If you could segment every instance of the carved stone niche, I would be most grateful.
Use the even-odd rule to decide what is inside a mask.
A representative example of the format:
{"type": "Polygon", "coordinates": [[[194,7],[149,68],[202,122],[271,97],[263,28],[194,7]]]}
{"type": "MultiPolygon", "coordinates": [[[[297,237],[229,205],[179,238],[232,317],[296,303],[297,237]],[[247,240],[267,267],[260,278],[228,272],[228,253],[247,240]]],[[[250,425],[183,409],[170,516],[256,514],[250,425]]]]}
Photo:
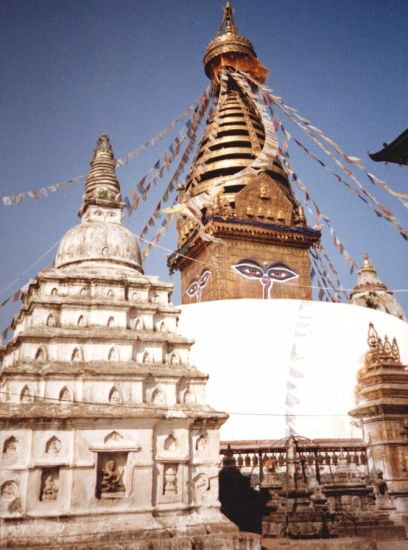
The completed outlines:
{"type": "Polygon", "coordinates": [[[41,476],[40,495],[39,499],[44,502],[53,501],[57,500],[59,487],[59,467],[54,467],[52,468],[43,468],[42,471],[41,476]]]}
{"type": "Polygon", "coordinates": [[[22,512],[21,500],[19,494],[19,488],[18,483],[14,480],[7,480],[0,486],[0,511],[12,514],[22,512]]]}
{"type": "Polygon", "coordinates": [[[116,499],[125,497],[126,489],[124,479],[128,453],[126,452],[99,452],[97,459],[97,473],[96,496],[99,499],[116,499]]]}

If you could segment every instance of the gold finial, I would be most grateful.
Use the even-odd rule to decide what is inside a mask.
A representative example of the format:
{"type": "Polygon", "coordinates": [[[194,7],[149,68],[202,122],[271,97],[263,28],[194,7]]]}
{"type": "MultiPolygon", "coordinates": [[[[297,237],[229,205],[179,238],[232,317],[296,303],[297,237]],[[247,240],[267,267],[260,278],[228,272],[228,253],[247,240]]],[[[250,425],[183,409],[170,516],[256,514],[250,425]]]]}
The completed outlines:
{"type": "Polygon", "coordinates": [[[375,271],[373,267],[370,259],[367,253],[365,253],[363,259],[363,263],[361,268],[360,269],[360,273],[364,273],[368,272],[375,273],[375,271]]]}
{"type": "Polygon", "coordinates": [[[229,1],[227,1],[224,10],[223,16],[215,38],[208,45],[205,53],[204,60],[205,72],[210,79],[216,79],[219,71],[226,66],[251,73],[254,78],[260,81],[265,81],[268,72],[266,68],[261,65],[258,59],[252,44],[247,38],[239,34],[234,18],[234,11],[229,1]]]}
{"type": "Polygon", "coordinates": [[[219,27],[217,35],[220,35],[225,33],[229,33],[238,34],[238,30],[234,20],[234,11],[229,1],[228,0],[224,8],[224,14],[221,22],[219,27]]]}

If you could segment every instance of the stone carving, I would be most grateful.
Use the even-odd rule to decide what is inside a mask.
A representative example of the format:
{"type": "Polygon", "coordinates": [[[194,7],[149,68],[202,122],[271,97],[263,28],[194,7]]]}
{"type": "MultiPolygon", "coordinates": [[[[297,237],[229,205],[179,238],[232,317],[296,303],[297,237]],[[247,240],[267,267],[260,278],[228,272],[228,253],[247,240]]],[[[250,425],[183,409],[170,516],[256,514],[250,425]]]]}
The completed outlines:
{"type": "Polygon", "coordinates": [[[109,289],[107,293],[107,297],[109,298],[113,298],[114,297],[113,290],[111,289],[109,289]]]}
{"type": "Polygon", "coordinates": [[[204,473],[200,473],[194,477],[192,481],[193,491],[193,499],[195,504],[198,505],[202,504],[206,499],[210,485],[208,476],[204,473]]]}
{"type": "Polygon", "coordinates": [[[208,443],[208,436],[206,433],[202,433],[197,439],[196,444],[196,449],[199,453],[203,452],[207,449],[208,443]]]}
{"type": "Polygon", "coordinates": [[[49,501],[56,500],[58,495],[58,472],[53,472],[47,469],[43,471],[40,498],[41,501],[49,501]]]}
{"type": "Polygon", "coordinates": [[[115,323],[114,317],[112,316],[110,317],[109,318],[107,324],[108,327],[113,327],[115,323]]]}
{"type": "Polygon", "coordinates": [[[87,289],[84,287],[82,288],[81,288],[80,292],[80,296],[86,296],[88,293],[87,289]]]}
{"type": "Polygon", "coordinates": [[[143,354],[142,363],[147,364],[152,363],[152,359],[148,351],[147,351],[143,354]]]}
{"type": "Polygon", "coordinates": [[[1,487],[1,497],[5,500],[11,500],[18,496],[18,486],[16,482],[11,480],[7,480],[9,481],[4,482],[2,486],[1,487]]]}
{"type": "Polygon", "coordinates": [[[29,387],[27,385],[25,385],[21,392],[20,401],[24,403],[31,402],[35,401],[34,400],[33,395],[29,387]]]}
{"type": "Polygon", "coordinates": [[[166,399],[165,395],[161,390],[160,388],[156,388],[153,392],[152,395],[152,403],[155,404],[159,405],[164,404],[166,403],[166,399]]]}
{"type": "Polygon", "coordinates": [[[71,395],[67,387],[65,385],[61,390],[59,396],[59,400],[62,401],[71,401],[71,395]]]}
{"type": "Polygon", "coordinates": [[[83,315],[80,315],[78,319],[77,326],[85,326],[85,323],[83,315]]]}
{"type": "Polygon", "coordinates": [[[52,327],[56,325],[56,321],[54,315],[51,313],[48,317],[46,322],[47,326],[48,326],[52,327]]]}
{"type": "Polygon", "coordinates": [[[44,348],[43,347],[39,347],[37,351],[35,356],[35,360],[40,362],[41,361],[45,361],[47,358],[46,352],[44,348]]]}
{"type": "Polygon", "coordinates": [[[53,296],[57,296],[58,294],[58,290],[57,288],[53,288],[51,291],[51,295],[53,296]]]}
{"type": "Polygon", "coordinates": [[[124,493],[125,489],[122,478],[123,478],[123,472],[124,471],[120,472],[115,459],[109,458],[106,462],[104,467],[101,472],[102,474],[101,482],[100,486],[101,496],[108,494],[117,493],[124,493]]]}
{"type": "Polygon", "coordinates": [[[120,393],[116,387],[114,387],[110,390],[109,397],[109,402],[113,404],[117,404],[121,403],[120,393]]]}
{"type": "Polygon", "coordinates": [[[118,361],[119,359],[119,357],[118,352],[116,348],[112,347],[109,351],[108,356],[108,361],[118,361]]]}
{"type": "Polygon", "coordinates": [[[135,330],[143,330],[144,328],[144,323],[143,319],[139,317],[140,318],[136,318],[134,322],[134,326],[135,330]]]}
{"type": "Polygon", "coordinates": [[[170,355],[170,363],[173,367],[174,366],[180,365],[181,362],[178,353],[175,351],[173,351],[170,355]]]}
{"type": "Polygon", "coordinates": [[[118,432],[114,431],[113,431],[104,438],[104,440],[105,444],[118,442],[122,440],[123,438],[118,432]]]}
{"type": "Polygon", "coordinates": [[[184,395],[184,404],[188,405],[192,405],[196,403],[195,395],[194,394],[190,387],[188,387],[184,395]]]}
{"type": "Polygon", "coordinates": [[[47,454],[55,454],[53,455],[59,454],[61,447],[61,443],[59,439],[55,436],[54,436],[50,438],[46,444],[45,450],[47,454]]]}
{"type": "Polygon", "coordinates": [[[18,448],[19,446],[16,437],[12,436],[11,436],[5,440],[3,447],[3,453],[9,455],[14,455],[18,452],[18,448]]]}
{"type": "Polygon", "coordinates": [[[177,445],[177,440],[172,433],[166,439],[164,442],[164,449],[168,451],[173,451],[176,449],[177,445]]]}
{"type": "Polygon", "coordinates": [[[169,496],[173,495],[177,495],[178,492],[177,487],[177,474],[178,466],[175,464],[164,465],[164,477],[163,494],[169,496]]]}
{"type": "Polygon", "coordinates": [[[74,362],[78,362],[82,360],[82,356],[81,352],[79,348],[75,348],[72,353],[71,360],[74,362]]]}
{"type": "Polygon", "coordinates": [[[167,326],[165,321],[162,321],[159,326],[159,331],[163,333],[163,332],[167,332],[167,326]]]}

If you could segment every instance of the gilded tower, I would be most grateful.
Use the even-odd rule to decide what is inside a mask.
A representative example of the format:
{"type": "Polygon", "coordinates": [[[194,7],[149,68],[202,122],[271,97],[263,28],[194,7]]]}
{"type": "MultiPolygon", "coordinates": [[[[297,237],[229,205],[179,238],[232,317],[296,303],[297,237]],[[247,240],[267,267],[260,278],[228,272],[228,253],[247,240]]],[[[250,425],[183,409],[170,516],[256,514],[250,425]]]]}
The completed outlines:
{"type": "Polygon", "coordinates": [[[277,137],[274,130],[266,127],[261,105],[254,99],[257,88],[255,82],[263,82],[268,72],[260,63],[250,41],[238,33],[230,3],[227,2],[217,36],[208,44],[204,57],[205,72],[211,80],[215,99],[215,107],[208,119],[204,135],[184,186],[179,195],[180,202],[189,197],[200,205],[200,226],[195,219],[180,217],[178,223],[178,248],[169,259],[168,264],[171,270],[179,269],[181,273],[182,302],[243,298],[280,298],[311,299],[311,284],[309,248],[320,240],[320,232],[308,227],[302,208],[293,193],[287,175],[277,157],[277,137]],[[211,202],[199,198],[212,196],[211,202]]]}

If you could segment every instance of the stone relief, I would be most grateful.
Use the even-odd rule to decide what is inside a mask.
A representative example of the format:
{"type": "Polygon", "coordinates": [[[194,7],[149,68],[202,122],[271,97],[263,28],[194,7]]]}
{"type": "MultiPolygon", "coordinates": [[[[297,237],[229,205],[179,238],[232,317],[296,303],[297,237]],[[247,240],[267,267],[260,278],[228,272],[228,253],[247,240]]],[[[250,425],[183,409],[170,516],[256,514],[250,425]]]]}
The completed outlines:
{"type": "Polygon", "coordinates": [[[151,357],[148,351],[147,351],[143,353],[142,363],[145,364],[149,364],[153,362],[151,357]]]}
{"type": "Polygon", "coordinates": [[[109,397],[109,403],[116,404],[117,404],[121,403],[121,399],[119,391],[116,387],[114,387],[110,390],[109,397]]]}
{"type": "Polygon", "coordinates": [[[197,438],[196,445],[196,451],[200,453],[205,451],[207,449],[208,443],[208,435],[207,433],[203,433],[197,438]]]}
{"type": "Polygon", "coordinates": [[[1,495],[2,499],[7,500],[11,500],[17,497],[18,495],[18,486],[16,482],[11,480],[7,480],[9,481],[4,482],[2,486],[1,487],[1,495]]]}
{"type": "Polygon", "coordinates": [[[174,436],[173,434],[169,434],[169,436],[165,439],[164,444],[164,449],[168,451],[173,451],[176,449],[177,445],[177,440],[174,436]]]}
{"type": "Polygon", "coordinates": [[[153,391],[151,400],[153,404],[162,405],[162,404],[166,404],[166,397],[162,390],[159,388],[157,388],[153,391]]]}
{"type": "Polygon", "coordinates": [[[194,477],[192,481],[193,493],[193,499],[195,504],[198,505],[202,504],[207,498],[210,486],[209,479],[207,475],[203,473],[200,473],[194,477]]]}
{"type": "Polygon", "coordinates": [[[3,454],[9,455],[13,455],[17,454],[19,447],[18,441],[15,436],[11,436],[5,440],[3,447],[3,454]]]}
{"type": "Polygon", "coordinates": [[[46,444],[45,448],[45,452],[48,454],[55,454],[53,455],[59,454],[59,453],[61,449],[61,443],[59,439],[55,436],[52,436],[48,441],[46,444]]]}
{"type": "Polygon", "coordinates": [[[61,390],[59,396],[59,401],[71,401],[71,395],[67,387],[65,385],[61,390]]]}
{"type": "Polygon", "coordinates": [[[164,466],[164,470],[163,495],[169,496],[173,495],[177,495],[178,491],[177,486],[177,478],[178,464],[169,464],[164,466]]]}
{"type": "Polygon", "coordinates": [[[84,316],[82,315],[80,315],[77,322],[77,326],[83,326],[81,327],[85,326],[84,316]]]}
{"type": "Polygon", "coordinates": [[[56,326],[56,320],[53,314],[51,313],[48,317],[46,322],[47,326],[54,327],[52,326],[56,326]]]}
{"type": "Polygon", "coordinates": [[[57,288],[53,288],[51,291],[51,295],[53,296],[57,296],[58,294],[58,290],[57,288]]]}
{"type": "Polygon", "coordinates": [[[72,353],[71,360],[74,362],[79,362],[83,360],[83,356],[82,351],[80,348],[75,348],[72,353]]]}
{"type": "Polygon", "coordinates": [[[170,355],[169,361],[171,366],[176,366],[181,364],[181,362],[179,354],[175,351],[173,351],[170,355]]]}
{"type": "Polygon", "coordinates": [[[53,501],[57,499],[58,494],[59,472],[58,468],[52,469],[47,468],[42,471],[41,481],[40,500],[43,501],[53,501]]]}
{"type": "Polygon", "coordinates": [[[191,405],[196,404],[196,401],[195,396],[193,392],[190,387],[188,387],[184,395],[184,399],[183,400],[185,405],[191,405]]]}
{"type": "Polygon", "coordinates": [[[20,401],[23,403],[33,402],[34,400],[34,398],[29,386],[26,385],[22,390],[20,396],[20,401]]]}
{"type": "Polygon", "coordinates": [[[124,439],[123,438],[118,432],[114,431],[113,431],[104,438],[104,443],[106,444],[111,443],[115,443],[120,441],[124,439]]]}
{"type": "Polygon", "coordinates": [[[115,347],[113,347],[109,350],[108,357],[108,361],[117,361],[119,360],[119,356],[118,351],[115,347]]]}
{"type": "Polygon", "coordinates": [[[110,316],[108,320],[107,325],[109,327],[113,327],[115,325],[115,321],[113,316],[110,316]]]}
{"type": "Polygon", "coordinates": [[[39,361],[43,361],[47,360],[47,356],[46,351],[44,347],[40,347],[37,351],[35,356],[35,360],[41,362],[39,361]]]}
{"type": "Polygon", "coordinates": [[[107,292],[107,297],[109,298],[113,298],[114,296],[113,290],[111,289],[110,288],[107,292]]]}
{"type": "Polygon", "coordinates": [[[110,457],[106,461],[104,466],[101,470],[100,493],[101,498],[111,497],[113,493],[118,496],[123,496],[125,491],[125,487],[123,481],[123,470],[124,469],[120,470],[115,459],[110,457]]]}

